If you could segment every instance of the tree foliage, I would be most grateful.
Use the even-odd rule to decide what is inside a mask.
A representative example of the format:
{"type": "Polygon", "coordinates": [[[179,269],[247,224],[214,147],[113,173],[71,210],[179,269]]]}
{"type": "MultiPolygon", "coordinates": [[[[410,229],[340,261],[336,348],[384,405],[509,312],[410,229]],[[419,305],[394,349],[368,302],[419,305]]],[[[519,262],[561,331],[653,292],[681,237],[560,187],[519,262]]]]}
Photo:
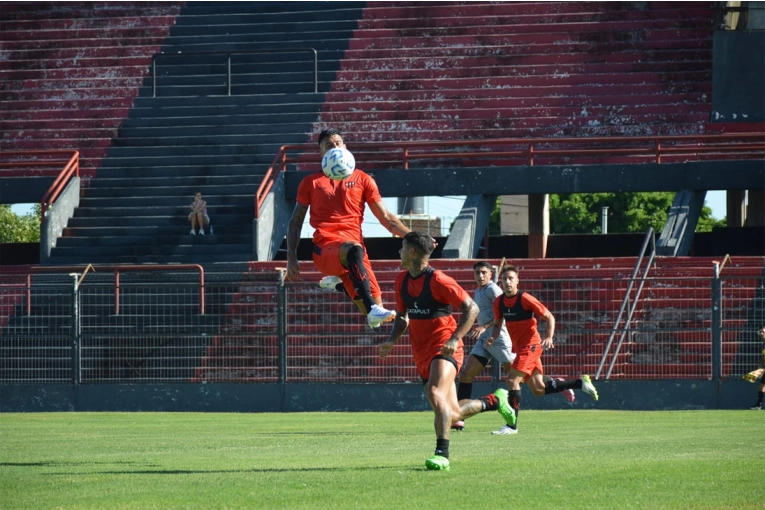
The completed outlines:
{"type": "Polygon", "coordinates": [[[17,215],[11,211],[11,205],[0,205],[0,243],[23,243],[40,242],[40,205],[36,204],[30,212],[22,216],[17,215]]]}
{"type": "MultiPolygon", "coordinates": [[[[624,192],[620,193],[560,194],[550,194],[550,222],[551,234],[574,234],[601,233],[601,214],[603,206],[608,207],[608,217],[607,228],[609,233],[623,233],[646,232],[650,226],[657,232],[661,232],[666,222],[675,194],[671,192],[624,192]]],[[[726,224],[725,220],[717,220],[713,218],[711,209],[705,205],[702,209],[701,216],[696,231],[701,232],[711,231],[715,227],[722,227],[726,224]]],[[[490,234],[499,233],[500,229],[499,199],[490,219],[490,234]]]]}

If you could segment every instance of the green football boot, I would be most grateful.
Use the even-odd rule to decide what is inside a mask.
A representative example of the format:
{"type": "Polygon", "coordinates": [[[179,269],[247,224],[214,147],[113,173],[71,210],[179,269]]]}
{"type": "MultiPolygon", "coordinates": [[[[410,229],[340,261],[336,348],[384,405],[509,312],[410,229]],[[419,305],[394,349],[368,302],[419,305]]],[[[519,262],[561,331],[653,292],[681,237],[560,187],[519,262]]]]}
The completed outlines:
{"type": "Polygon", "coordinates": [[[596,402],[599,398],[598,393],[595,387],[592,383],[589,375],[584,374],[582,377],[582,391],[588,394],[593,397],[596,402]]]}
{"type": "Polygon", "coordinates": [[[517,419],[515,411],[509,404],[508,399],[508,391],[502,388],[498,388],[493,394],[498,398],[499,403],[498,407],[498,411],[503,417],[506,423],[510,427],[514,427],[517,419]]]}
{"type": "Polygon", "coordinates": [[[450,466],[449,459],[445,457],[438,455],[434,455],[426,460],[425,465],[428,470],[449,470],[450,466]]]}

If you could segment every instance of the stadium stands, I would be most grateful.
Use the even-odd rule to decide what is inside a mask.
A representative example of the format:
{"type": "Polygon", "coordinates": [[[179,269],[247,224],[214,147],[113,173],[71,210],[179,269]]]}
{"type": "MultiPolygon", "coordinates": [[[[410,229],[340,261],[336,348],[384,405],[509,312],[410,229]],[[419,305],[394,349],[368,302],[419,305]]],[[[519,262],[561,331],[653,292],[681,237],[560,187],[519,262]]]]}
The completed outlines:
{"type": "MultiPolygon", "coordinates": [[[[226,263],[250,261],[252,251],[253,194],[280,144],[308,142],[315,132],[329,125],[346,130],[348,141],[459,140],[484,138],[706,133],[711,101],[712,6],[708,3],[432,2],[415,5],[397,2],[348,2],[329,6],[323,2],[173,2],[79,2],[55,4],[5,2],[0,6],[3,53],[0,66],[5,131],[0,148],[78,148],[88,182],[75,216],[53,253],[54,264],[174,262],[226,263]],[[196,190],[208,200],[216,236],[189,238],[186,210],[196,190]],[[153,55],[159,51],[155,92],[148,74],[153,55]],[[312,62],[306,46],[320,54],[314,89],[312,62]],[[233,53],[229,82],[225,56],[233,53]]],[[[84,299],[92,314],[82,323],[93,361],[116,355],[116,363],[84,367],[99,380],[275,381],[279,372],[278,338],[287,335],[286,379],[290,381],[412,381],[417,379],[404,341],[389,359],[380,361],[373,346],[383,338],[364,329],[362,318],[344,296],[317,290],[318,274],[305,262],[303,281],[285,286],[286,331],[280,332],[274,271],[280,263],[222,266],[246,274],[232,289],[227,282],[216,294],[216,308],[201,318],[194,309],[199,303],[183,294],[152,298],[150,290],[138,289],[118,316],[109,291],[84,299]],[[182,359],[168,362],[169,351],[182,359]]],[[[637,306],[632,331],[620,348],[612,378],[710,377],[710,259],[660,259],[637,306]]],[[[568,376],[597,371],[636,259],[517,260],[526,289],[538,295],[559,318],[558,347],[544,360],[550,374],[568,376]]],[[[54,360],[69,358],[69,324],[54,317],[70,303],[66,294],[43,280],[31,303],[38,317],[26,317],[17,287],[0,287],[0,322],[4,339],[32,338],[25,348],[52,347],[51,338],[60,350],[48,367],[70,376],[54,360]]],[[[762,318],[762,258],[749,258],[725,270],[740,277],[726,292],[725,354],[730,374],[739,333],[762,318]]],[[[434,265],[452,272],[468,289],[472,288],[471,261],[437,260],[434,265]]],[[[397,262],[374,261],[388,303],[397,262]]],[[[33,361],[21,370],[46,369],[33,361]]]]}
{"type": "MultiPolygon", "coordinates": [[[[637,297],[639,279],[635,281],[630,303],[638,299],[625,341],[610,369],[618,333],[607,357],[603,358],[631,278],[637,258],[616,258],[524,260],[507,261],[520,267],[521,287],[541,299],[557,317],[556,349],[545,354],[544,361],[548,375],[574,376],[583,373],[596,374],[603,359],[602,376],[609,372],[611,378],[653,379],[670,378],[711,378],[712,293],[710,283],[715,259],[701,257],[659,258],[648,271],[644,291],[637,297]]],[[[388,359],[379,360],[375,346],[386,338],[365,328],[359,313],[343,294],[322,292],[317,285],[320,275],[306,262],[300,282],[286,285],[287,380],[294,381],[329,380],[355,381],[417,381],[406,340],[402,340],[388,359]]],[[[221,329],[214,337],[194,380],[223,381],[272,381],[277,377],[278,319],[274,314],[277,297],[273,286],[243,283],[229,307],[221,329]]],[[[723,268],[723,372],[730,376],[743,361],[736,359],[739,337],[746,336],[747,321],[763,313],[762,281],[764,266],[762,257],[737,257],[723,268]]],[[[472,292],[472,261],[436,259],[432,266],[446,271],[472,292]]],[[[375,261],[375,270],[384,292],[383,301],[391,304],[393,279],[401,269],[392,261],[375,261]]],[[[255,274],[279,266],[261,263],[251,265],[255,274]]],[[[626,312],[619,324],[619,333],[625,325],[626,312]]]]}
{"type": "Polygon", "coordinates": [[[252,257],[252,195],[280,144],[307,142],[318,129],[330,124],[347,131],[349,141],[373,141],[703,133],[710,109],[712,9],[710,4],[530,3],[432,2],[420,5],[383,2],[347,2],[328,9],[324,3],[216,2],[125,4],[75,3],[53,9],[42,5],[4,4],[4,28],[11,50],[4,65],[8,101],[2,101],[15,131],[3,141],[6,147],[78,147],[86,177],[94,175],[75,215],[52,254],[52,263],[246,261],[252,257]],[[184,213],[194,191],[202,191],[209,202],[217,239],[188,238],[184,213]],[[159,51],[155,98],[147,75],[152,53],[159,51]],[[316,94],[312,82],[312,63],[306,47],[319,51],[316,94]],[[48,17],[70,19],[59,32],[50,33],[48,17]],[[231,95],[226,95],[226,54],[231,52],[231,95]]]}
{"type": "Polygon", "coordinates": [[[85,178],[93,176],[139,91],[151,63],[151,55],[158,52],[183,2],[70,2],[53,4],[45,2],[3,2],[0,8],[0,38],[3,48],[3,56],[0,60],[0,105],[4,126],[0,150],[76,149],[81,152],[81,169],[85,178]]]}
{"type": "Polygon", "coordinates": [[[576,2],[560,3],[432,3],[413,6],[396,2],[371,2],[341,63],[339,74],[323,106],[316,129],[324,125],[338,126],[360,141],[468,139],[530,137],[595,136],[702,133],[710,113],[713,15],[712,4],[576,2]]]}

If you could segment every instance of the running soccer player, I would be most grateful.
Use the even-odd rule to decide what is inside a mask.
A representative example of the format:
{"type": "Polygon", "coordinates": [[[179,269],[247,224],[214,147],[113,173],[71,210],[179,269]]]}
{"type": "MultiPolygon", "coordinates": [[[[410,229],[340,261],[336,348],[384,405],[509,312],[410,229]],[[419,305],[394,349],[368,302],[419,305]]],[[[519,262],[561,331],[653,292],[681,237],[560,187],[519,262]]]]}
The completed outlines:
{"type": "MultiPolygon", "coordinates": [[[[748,408],[750,410],[761,410],[763,402],[763,397],[765,397],[765,371],[756,381],[758,384],[758,388],[757,399],[756,403],[748,408]]],[[[765,368],[765,345],[761,351],[760,368],[765,368]]],[[[758,334],[761,340],[765,343],[765,327],[759,328],[758,334]]]]}
{"type": "Polygon", "coordinates": [[[454,382],[464,357],[462,337],[468,332],[478,314],[478,307],[463,288],[459,286],[455,280],[444,273],[429,266],[429,258],[434,248],[434,241],[429,235],[417,232],[410,232],[404,236],[400,250],[401,266],[407,270],[395,277],[395,289],[397,314],[389,339],[380,346],[380,357],[385,358],[408,328],[414,359],[418,372],[424,383],[426,396],[435,414],[436,446],[434,455],[426,460],[427,470],[449,470],[449,435],[451,425],[455,422],[485,411],[498,410],[508,425],[515,425],[515,415],[507,400],[507,390],[501,388],[479,399],[458,401],[454,382]],[[452,306],[459,308],[461,314],[459,324],[452,315],[452,306]]]}
{"type": "MultiPolygon", "coordinates": [[[[529,293],[519,291],[519,272],[516,266],[506,266],[500,270],[500,279],[504,293],[495,300],[493,310],[494,318],[491,335],[485,342],[489,348],[500,335],[501,328],[503,321],[512,339],[516,357],[512,364],[509,374],[511,388],[509,401],[517,416],[521,406],[521,394],[520,383],[525,382],[535,396],[543,396],[547,394],[563,392],[568,389],[581,389],[598,401],[598,394],[588,375],[583,375],[580,379],[559,381],[554,379],[545,382],[541,356],[543,349],[554,348],[553,339],[555,328],[555,317],[542,303],[529,293]],[[547,322],[546,337],[542,339],[537,329],[535,314],[547,322]]],[[[515,424],[507,424],[492,434],[506,435],[517,433],[517,420],[515,424]]]]}
{"type": "MultiPolygon", "coordinates": [[[[479,261],[473,265],[475,282],[477,286],[474,292],[474,300],[479,307],[479,314],[474,326],[468,333],[465,338],[474,343],[464,367],[460,372],[457,396],[459,400],[470,399],[472,395],[472,388],[475,377],[480,374],[492,359],[500,363],[506,374],[510,373],[511,365],[516,356],[513,352],[513,344],[503,322],[499,337],[490,348],[485,343],[490,336],[493,323],[493,304],[496,298],[502,294],[502,290],[493,280],[494,267],[486,261],[479,261]]],[[[573,389],[567,389],[560,393],[571,403],[576,399],[573,389]]],[[[464,421],[459,421],[453,424],[452,428],[456,430],[464,430],[464,421]]],[[[509,375],[507,381],[508,389],[512,389],[509,375]]],[[[545,382],[553,379],[544,375],[545,382]]]]}

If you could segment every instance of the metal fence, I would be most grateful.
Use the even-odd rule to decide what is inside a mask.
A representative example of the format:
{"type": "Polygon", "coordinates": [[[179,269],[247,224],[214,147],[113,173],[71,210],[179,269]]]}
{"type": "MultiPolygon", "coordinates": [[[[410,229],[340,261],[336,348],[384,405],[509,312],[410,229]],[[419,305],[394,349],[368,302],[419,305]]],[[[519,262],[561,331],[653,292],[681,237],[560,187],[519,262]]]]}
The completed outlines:
{"type": "MultiPolygon", "coordinates": [[[[36,277],[31,283],[0,281],[0,382],[144,383],[153,382],[341,382],[419,383],[406,335],[386,360],[379,359],[377,345],[386,339],[390,326],[369,331],[363,317],[344,294],[320,290],[315,281],[284,282],[280,272],[216,275],[205,283],[203,297],[198,282],[183,279],[163,278],[123,280],[116,294],[113,279],[91,277],[77,286],[73,277],[36,277]],[[202,296],[207,304],[200,308],[202,296]]],[[[757,367],[761,345],[756,330],[765,323],[765,297],[762,276],[733,276],[705,278],[647,278],[638,297],[633,285],[634,315],[629,323],[615,321],[632,278],[523,280],[522,287],[544,302],[556,317],[556,347],[543,355],[546,374],[571,378],[584,372],[610,379],[704,379],[737,378],[757,367]]],[[[455,271],[454,275],[470,294],[474,287],[470,270],[455,271]]],[[[391,289],[383,294],[384,303],[394,303],[391,289]]],[[[489,367],[477,380],[492,379],[489,367]]]]}

